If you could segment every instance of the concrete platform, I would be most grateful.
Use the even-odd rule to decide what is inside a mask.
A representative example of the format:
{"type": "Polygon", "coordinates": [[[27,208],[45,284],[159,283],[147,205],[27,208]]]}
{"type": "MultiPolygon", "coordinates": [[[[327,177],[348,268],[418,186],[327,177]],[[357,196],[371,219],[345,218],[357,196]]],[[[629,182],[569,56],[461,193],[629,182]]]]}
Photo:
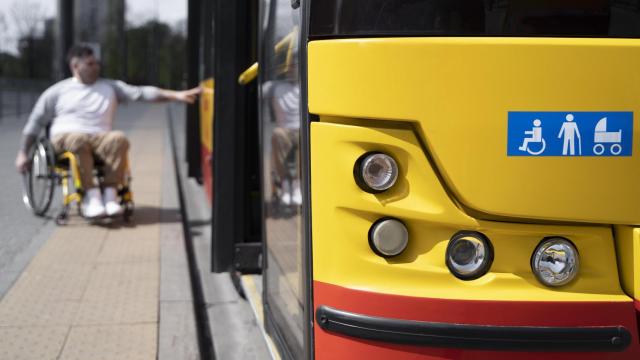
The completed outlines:
{"type": "Polygon", "coordinates": [[[130,156],[133,172],[132,186],[136,208],[132,224],[126,224],[119,218],[110,223],[90,224],[73,212],[68,225],[56,228],[0,302],[0,359],[195,359],[199,357],[185,252],[181,218],[167,131],[167,105],[133,105],[120,108],[118,120],[129,136],[132,144],[130,156]]]}
{"type": "Polygon", "coordinates": [[[132,188],[136,208],[130,225],[121,219],[91,224],[77,214],[74,206],[67,226],[54,226],[52,218],[45,218],[49,230],[30,256],[11,266],[13,277],[0,283],[7,290],[0,301],[0,359],[103,359],[200,360],[203,347],[216,359],[268,359],[278,357],[270,352],[261,329],[261,322],[251,310],[253,306],[235,290],[229,273],[216,274],[210,273],[211,229],[210,207],[203,188],[192,179],[187,179],[184,163],[175,164],[170,134],[176,143],[177,159],[184,160],[184,109],[183,105],[132,104],[119,108],[116,128],[126,131],[132,145],[130,155],[133,179],[132,188]],[[202,298],[194,297],[190,265],[195,271],[202,298]],[[190,244],[195,256],[192,265],[188,260],[186,244],[190,244]],[[201,316],[196,319],[193,309],[198,309],[201,316]],[[180,192],[186,208],[181,209],[180,192]]]}
{"type": "MultiPolygon", "coordinates": [[[[202,291],[208,331],[211,337],[214,359],[260,360],[265,359],[280,359],[274,347],[268,345],[268,341],[262,329],[261,319],[252,310],[251,297],[246,298],[240,295],[233,284],[230,273],[226,272],[217,274],[210,272],[211,262],[211,209],[204,189],[193,179],[186,178],[186,167],[183,163],[179,168],[185,202],[185,211],[188,225],[187,229],[192,242],[202,291]]],[[[184,124],[173,121],[179,159],[184,159],[184,124]]],[[[254,277],[255,282],[261,282],[254,277]]],[[[258,294],[254,290],[253,295],[258,294]]]]}

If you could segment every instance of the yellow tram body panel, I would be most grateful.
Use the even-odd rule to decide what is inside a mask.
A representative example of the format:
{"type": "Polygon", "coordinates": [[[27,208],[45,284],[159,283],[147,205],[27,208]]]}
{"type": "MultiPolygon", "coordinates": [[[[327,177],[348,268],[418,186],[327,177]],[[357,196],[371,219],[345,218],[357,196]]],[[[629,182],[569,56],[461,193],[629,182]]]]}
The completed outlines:
{"type": "Polygon", "coordinates": [[[314,266],[313,275],[315,281],[372,292],[427,298],[471,300],[572,301],[630,301],[619,286],[614,244],[611,229],[604,226],[584,226],[517,224],[475,220],[461,211],[443,188],[411,128],[347,125],[347,121],[321,117],[320,122],[312,123],[311,130],[312,217],[314,266]],[[581,254],[582,270],[578,280],[559,290],[543,286],[536,279],[528,263],[535,248],[543,238],[551,235],[564,236],[571,239],[579,249],[585,249],[581,254]],[[445,252],[449,238],[459,230],[474,230],[482,232],[491,239],[496,256],[489,273],[477,280],[465,281],[456,279],[445,266],[445,252]],[[398,183],[390,190],[381,194],[364,193],[353,180],[353,166],[359,156],[370,151],[382,151],[394,155],[401,170],[398,183]],[[368,243],[368,230],[376,220],[386,216],[402,219],[409,229],[409,246],[402,254],[391,259],[385,259],[372,252],[368,243]]]}
{"type": "Polygon", "coordinates": [[[621,283],[626,292],[637,300],[640,300],[640,228],[624,226],[616,226],[614,229],[616,236],[616,249],[618,254],[621,283]]]}
{"type": "MultiPolygon", "coordinates": [[[[613,231],[611,224],[640,225],[640,188],[634,184],[640,173],[640,157],[507,157],[507,115],[509,111],[629,111],[639,113],[640,104],[640,41],[631,39],[488,38],[387,38],[310,41],[309,46],[309,111],[320,119],[311,125],[311,179],[314,281],[381,293],[447,299],[545,301],[632,301],[628,294],[640,300],[637,283],[640,276],[637,232],[628,241],[634,246],[630,261],[618,261],[616,251],[622,233],[613,231]],[[557,290],[538,283],[530,268],[530,258],[539,241],[548,236],[565,236],[576,244],[582,261],[579,279],[557,290]],[[495,260],[488,274],[474,281],[461,281],[452,276],[445,265],[446,242],[459,230],[478,230],[489,237],[495,249],[495,260]],[[401,175],[395,188],[381,194],[364,193],[353,180],[353,166],[360,155],[372,150],[389,152],[399,163],[401,175]],[[410,245],[402,255],[388,260],[371,252],[367,238],[371,224],[385,215],[401,219],[409,227],[410,245]],[[635,280],[620,282],[618,265],[623,278],[635,280]]],[[[634,121],[633,143],[638,144],[638,124],[634,121]]]]}
{"type": "Polygon", "coordinates": [[[201,164],[202,177],[208,197],[211,201],[213,197],[213,170],[212,172],[213,144],[214,112],[215,108],[214,95],[214,91],[215,83],[213,78],[204,79],[200,84],[202,91],[199,103],[200,144],[201,164]]]}
{"type": "MultiPolygon", "coordinates": [[[[629,39],[489,38],[372,38],[311,41],[308,46],[308,102],[314,120],[310,127],[310,145],[313,297],[316,319],[314,338],[316,358],[483,358],[502,359],[539,357],[539,352],[460,350],[458,340],[445,341],[446,346],[398,346],[389,330],[402,328],[404,342],[417,322],[427,327],[437,324],[448,328],[480,324],[464,339],[492,339],[501,326],[515,326],[525,343],[542,328],[566,331],[566,335],[553,335],[554,341],[566,344],[585,332],[606,328],[621,332],[622,337],[602,338],[603,347],[622,345],[606,354],[611,358],[637,358],[640,273],[640,214],[637,207],[640,191],[635,180],[640,174],[640,156],[508,156],[509,112],[615,112],[638,113],[640,105],[640,40],[629,39]],[[542,285],[531,268],[531,257],[540,243],[549,236],[570,239],[579,253],[580,267],[575,279],[559,288],[542,285]],[[461,280],[452,274],[445,262],[450,239],[461,231],[477,231],[489,239],[494,256],[487,273],[473,280],[461,280]],[[371,151],[385,152],[397,161],[399,173],[395,186],[381,193],[366,193],[355,181],[357,159],[371,151]],[[408,246],[398,255],[386,258],[376,254],[369,242],[369,232],[378,220],[390,217],[402,221],[408,232],[408,246]],[[360,341],[372,337],[383,342],[360,341]]],[[[601,354],[584,344],[566,353],[546,353],[553,357],[601,359],[601,354]]],[[[638,144],[638,125],[634,121],[632,142],[638,144]]],[[[510,342],[495,341],[495,349],[510,342]]]]}
{"type": "Polygon", "coordinates": [[[200,141],[202,148],[210,153],[213,149],[213,137],[214,91],[214,82],[213,78],[209,78],[202,81],[200,84],[202,91],[199,104],[200,110],[200,141]]]}
{"type": "MultiPolygon", "coordinates": [[[[486,218],[633,225],[640,225],[640,187],[636,184],[640,173],[640,157],[507,157],[507,117],[509,111],[626,111],[640,114],[640,39],[536,38],[386,38],[313,41],[309,43],[309,111],[314,114],[355,118],[411,122],[425,145],[446,187],[465,208],[486,218]]],[[[640,144],[638,122],[634,121],[633,144],[640,144]]]]}

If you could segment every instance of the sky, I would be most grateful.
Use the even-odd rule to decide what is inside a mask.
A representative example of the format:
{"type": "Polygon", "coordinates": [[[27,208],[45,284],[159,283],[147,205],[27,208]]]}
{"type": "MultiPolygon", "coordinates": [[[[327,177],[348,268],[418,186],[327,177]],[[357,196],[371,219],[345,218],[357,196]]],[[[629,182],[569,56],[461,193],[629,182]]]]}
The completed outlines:
{"type": "MultiPolygon", "coordinates": [[[[126,5],[127,9],[126,18],[127,23],[136,26],[156,17],[161,21],[174,25],[180,21],[186,19],[187,11],[187,0],[126,0],[126,5]]],[[[48,18],[56,16],[56,0],[0,0],[0,51],[16,52],[17,29],[11,18],[11,8],[14,3],[34,3],[39,5],[43,15],[48,18]]],[[[97,1],[95,0],[83,0],[86,1],[97,1]]]]}

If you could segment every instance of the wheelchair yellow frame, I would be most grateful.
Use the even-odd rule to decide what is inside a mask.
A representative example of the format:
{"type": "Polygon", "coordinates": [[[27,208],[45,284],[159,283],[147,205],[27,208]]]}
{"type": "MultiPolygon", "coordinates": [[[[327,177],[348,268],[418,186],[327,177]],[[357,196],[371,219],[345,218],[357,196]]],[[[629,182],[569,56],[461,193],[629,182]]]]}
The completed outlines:
{"type": "MultiPolygon", "coordinates": [[[[62,188],[63,200],[62,198],[63,206],[59,215],[57,216],[56,221],[59,225],[67,219],[69,206],[72,202],[81,203],[83,196],[83,188],[80,179],[80,173],[76,156],[72,152],[66,151],[56,157],[55,171],[59,178],[62,188]],[[70,181],[72,181],[75,191],[70,192],[70,181]],[[68,161],[68,164],[61,164],[65,161],[68,161]]],[[[133,210],[133,195],[129,187],[130,179],[129,161],[127,156],[125,160],[125,171],[127,175],[121,187],[118,191],[121,196],[121,201],[125,208],[124,215],[125,221],[129,219],[133,210]]]]}
{"type": "Polygon", "coordinates": [[[79,202],[82,200],[82,196],[80,192],[76,191],[70,194],[69,191],[69,172],[71,172],[71,176],[75,189],[82,189],[79,175],[79,171],[76,158],[74,154],[68,151],[61,154],[57,157],[58,162],[56,163],[55,170],[57,174],[59,174],[61,181],[63,197],[63,204],[65,208],[74,201],[79,202]],[[67,159],[69,163],[69,167],[59,165],[59,162],[67,159]]]}

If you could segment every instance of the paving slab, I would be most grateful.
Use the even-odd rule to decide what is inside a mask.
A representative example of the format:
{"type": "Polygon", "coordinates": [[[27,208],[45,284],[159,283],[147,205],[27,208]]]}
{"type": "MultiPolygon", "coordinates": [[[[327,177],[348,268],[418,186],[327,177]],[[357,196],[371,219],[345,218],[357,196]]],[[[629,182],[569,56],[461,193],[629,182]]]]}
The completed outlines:
{"type": "Polygon", "coordinates": [[[157,261],[159,254],[159,246],[158,242],[159,232],[158,228],[147,231],[141,229],[138,231],[116,231],[109,233],[104,242],[102,250],[96,260],[97,264],[114,263],[140,263],[157,261]]]}
{"type": "Polygon", "coordinates": [[[82,303],[73,324],[78,325],[134,325],[142,323],[153,323],[157,328],[158,316],[158,303],[157,299],[112,298],[104,301],[86,301],[82,303]]]}
{"type": "Polygon", "coordinates": [[[115,359],[142,360],[155,359],[157,343],[157,324],[122,325],[78,326],[72,328],[59,359],[64,360],[111,360],[115,359]]]}
{"type": "Polygon", "coordinates": [[[193,316],[188,316],[188,314],[193,314],[193,305],[187,301],[161,301],[160,318],[161,322],[158,346],[158,359],[165,359],[196,360],[200,358],[199,351],[195,339],[197,338],[195,320],[193,316]]]}
{"type": "Polygon", "coordinates": [[[27,360],[38,360],[57,359],[62,347],[71,327],[63,326],[31,327],[19,326],[21,327],[0,327],[0,359],[27,360]]]}
{"type": "Polygon", "coordinates": [[[28,326],[32,327],[39,326],[45,327],[56,326],[67,326],[72,324],[79,309],[80,301],[59,301],[42,298],[30,298],[18,296],[8,297],[7,295],[0,305],[0,327],[5,327],[28,326]]]}
{"type": "MultiPolygon", "coordinates": [[[[160,260],[161,264],[160,273],[160,319],[158,349],[158,360],[172,360],[176,359],[195,360],[200,358],[197,329],[190,279],[181,214],[179,206],[178,194],[175,190],[177,182],[175,167],[163,167],[163,175],[162,200],[163,208],[160,214],[160,260]]],[[[165,146],[164,158],[168,159],[173,158],[172,150],[165,146]]],[[[167,132],[166,141],[171,142],[167,132]]]]}

